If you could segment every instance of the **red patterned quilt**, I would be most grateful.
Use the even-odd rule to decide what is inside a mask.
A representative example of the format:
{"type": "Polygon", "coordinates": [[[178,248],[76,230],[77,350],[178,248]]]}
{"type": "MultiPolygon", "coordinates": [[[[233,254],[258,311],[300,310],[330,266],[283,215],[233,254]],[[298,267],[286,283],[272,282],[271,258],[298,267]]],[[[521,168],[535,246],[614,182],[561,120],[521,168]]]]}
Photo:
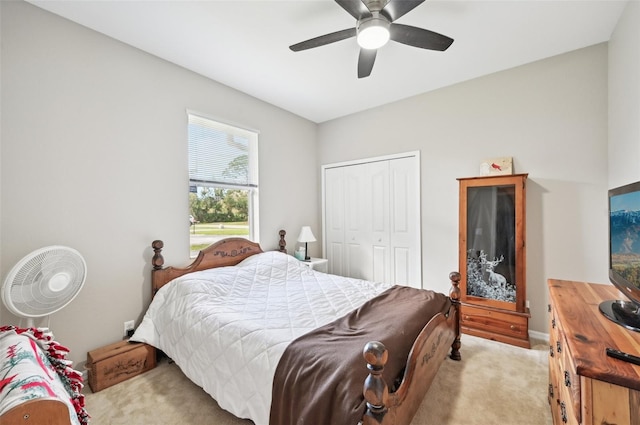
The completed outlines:
{"type": "Polygon", "coordinates": [[[68,405],[70,413],[70,424],[87,425],[89,418],[84,406],[84,397],[81,393],[83,385],[82,375],[71,367],[71,361],[66,359],[69,350],[54,341],[53,336],[47,329],[21,328],[11,326],[0,327],[0,415],[23,402],[39,399],[57,399],[68,405]]]}

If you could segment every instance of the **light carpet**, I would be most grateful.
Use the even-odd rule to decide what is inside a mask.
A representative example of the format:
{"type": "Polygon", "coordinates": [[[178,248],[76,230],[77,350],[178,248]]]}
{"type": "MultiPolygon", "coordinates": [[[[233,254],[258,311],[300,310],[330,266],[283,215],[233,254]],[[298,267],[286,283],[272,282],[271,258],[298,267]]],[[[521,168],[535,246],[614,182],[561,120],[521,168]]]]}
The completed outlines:
{"type": "MultiPolygon", "coordinates": [[[[448,359],[444,362],[411,425],[548,425],[552,423],[547,397],[548,379],[548,343],[541,341],[532,341],[532,349],[524,349],[467,335],[462,335],[462,360],[458,362],[448,359]]],[[[94,425],[251,425],[252,421],[239,419],[221,409],[211,397],[185,377],[177,365],[163,361],[155,369],[97,393],[92,393],[86,388],[86,406],[94,425]]]]}

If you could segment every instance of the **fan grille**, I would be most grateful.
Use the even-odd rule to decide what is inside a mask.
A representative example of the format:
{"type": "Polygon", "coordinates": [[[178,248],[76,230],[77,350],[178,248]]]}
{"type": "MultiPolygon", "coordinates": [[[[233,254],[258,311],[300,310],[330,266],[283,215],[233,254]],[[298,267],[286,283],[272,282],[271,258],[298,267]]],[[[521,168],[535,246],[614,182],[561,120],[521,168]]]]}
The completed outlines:
{"type": "Polygon", "coordinates": [[[59,310],[72,301],[79,291],[84,283],[86,275],[86,265],[81,255],[71,248],[55,246],[41,249],[24,258],[8,275],[3,294],[3,298],[9,310],[23,317],[39,317],[48,315],[59,310]]]}

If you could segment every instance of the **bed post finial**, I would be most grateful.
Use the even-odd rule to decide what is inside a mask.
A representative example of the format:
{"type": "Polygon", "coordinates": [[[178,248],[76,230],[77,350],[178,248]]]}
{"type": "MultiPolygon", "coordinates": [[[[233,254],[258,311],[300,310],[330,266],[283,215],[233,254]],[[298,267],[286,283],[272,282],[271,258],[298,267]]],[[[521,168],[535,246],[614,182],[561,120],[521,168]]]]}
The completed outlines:
{"type": "Polygon", "coordinates": [[[366,344],[363,351],[363,356],[367,364],[369,370],[369,374],[364,382],[363,395],[366,401],[367,408],[361,425],[377,425],[381,423],[388,409],[386,406],[389,394],[388,387],[382,375],[386,363],[388,359],[388,351],[382,342],[372,341],[366,344]]]}
{"type": "Polygon", "coordinates": [[[152,246],[154,253],[152,260],[153,269],[158,270],[162,269],[164,263],[164,259],[161,252],[164,245],[163,240],[155,240],[152,242],[152,246]]]}
{"type": "Polygon", "coordinates": [[[449,278],[451,282],[452,286],[449,293],[450,298],[455,302],[460,302],[461,294],[459,286],[461,278],[460,272],[454,271],[449,274],[449,278]]]}
{"type": "Polygon", "coordinates": [[[286,231],[283,229],[279,231],[280,240],[279,241],[279,251],[285,253],[286,253],[286,243],[285,239],[286,231]]]}
{"type": "Polygon", "coordinates": [[[456,310],[455,325],[456,333],[455,338],[451,346],[450,358],[454,360],[461,360],[460,350],[461,346],[460,331],[460,306],[461,292],[459,287],[461,276],[459,272],[454,271],[449,274],[449,276],[452,286],[449,295],[450,299],[456,310]]]}

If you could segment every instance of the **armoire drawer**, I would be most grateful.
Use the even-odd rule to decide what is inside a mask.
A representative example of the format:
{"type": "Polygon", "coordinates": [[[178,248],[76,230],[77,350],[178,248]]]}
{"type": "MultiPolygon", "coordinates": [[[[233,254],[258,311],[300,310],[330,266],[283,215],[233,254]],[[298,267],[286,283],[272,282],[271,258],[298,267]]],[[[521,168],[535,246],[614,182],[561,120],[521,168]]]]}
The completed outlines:
{"type": "Polygon", "coordinates": [[[466,304],[463,304],[461,310],[461,326],[490,332],[518,338],[528,338],[528,316],[504,310],[500,311],[466,304]]]}

